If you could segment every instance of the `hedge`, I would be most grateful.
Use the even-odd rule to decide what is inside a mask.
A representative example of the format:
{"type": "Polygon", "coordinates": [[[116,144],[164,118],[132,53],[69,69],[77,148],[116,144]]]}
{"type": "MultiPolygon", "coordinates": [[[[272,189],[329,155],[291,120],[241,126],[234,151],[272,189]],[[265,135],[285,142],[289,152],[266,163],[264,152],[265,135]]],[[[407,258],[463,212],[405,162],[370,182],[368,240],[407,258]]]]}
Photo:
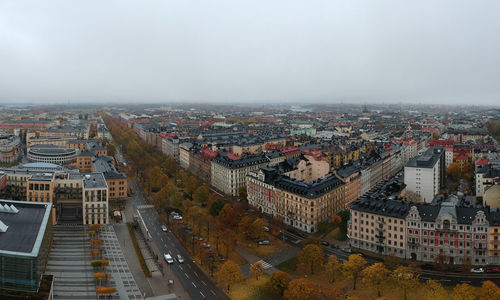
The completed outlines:
{"type": "Polygon", "coordinates": [[[135,251],[143,272],[146,277],[151,277],[151,273],[148,268],[141,251],[140,250],[137,240],[133,231],[133,229],[131,224],[130,221],[127,225],[131,240],[134,246],[135,251]]]}

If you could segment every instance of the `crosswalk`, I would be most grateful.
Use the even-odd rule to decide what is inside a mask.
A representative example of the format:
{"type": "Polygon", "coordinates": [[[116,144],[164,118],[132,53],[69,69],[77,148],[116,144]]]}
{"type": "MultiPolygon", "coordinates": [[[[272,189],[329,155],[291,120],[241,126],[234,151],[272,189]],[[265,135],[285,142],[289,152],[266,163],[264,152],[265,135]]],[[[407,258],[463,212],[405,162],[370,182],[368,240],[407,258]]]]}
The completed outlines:
{"type": "Polygon", "coordinates": [[[266,269],[273,267],[273,265],[268,263],[263,260],[259,260],[258,262],[260,262],[265,270],[266,269]]]}

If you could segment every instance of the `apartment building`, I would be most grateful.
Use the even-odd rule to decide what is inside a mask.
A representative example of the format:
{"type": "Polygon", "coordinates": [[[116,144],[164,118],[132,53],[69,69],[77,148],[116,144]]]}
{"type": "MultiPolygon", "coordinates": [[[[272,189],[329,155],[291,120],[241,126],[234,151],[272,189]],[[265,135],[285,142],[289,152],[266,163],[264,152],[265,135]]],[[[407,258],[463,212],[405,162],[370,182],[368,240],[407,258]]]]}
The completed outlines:
{"type": "Polygon", "coordinates": [[[89,174],[85,174],[83,178],[83,187],[82,191],[83,199],[83,224],[109,224],[109,215],[108,211],[109,207],[108,202],[108,187],[105,179],[102,173],[93,173],[89,174]]]}
{"type": "Polygon", "coordinates": [[[310,183],[306,183],[283,176],[276,180],[274,184],[276,193],[276,214],[282,217],[283,222],[305,232],[315,232],[319,223],[323,221],[327,221],[331,216],[343,208],[344,190],[344,184],[333,175],[326,178],[318,179],[310,183]]]}
{"type": "Polygon", "coordinates": [[[2,134],[0,137],[0,162],[5,163],[11,163],[16,161],[19,159],[22,152],[21,147],[21,142],[19,137],[15,135],[6,134],[2,134]]]}
{"type": "Polygon", "coordinates": [[[404,179],[407,186],[407,191],[414,193],[417,200],[421,201],[425,203],[430,203],[439,192],[439,189],[444,186],[444,172],[445,172],[443,156],[444,152],[442,148],[432,148],[429,149],[421,155],[410,160],[406,165],[404,169],[404,179]]]}

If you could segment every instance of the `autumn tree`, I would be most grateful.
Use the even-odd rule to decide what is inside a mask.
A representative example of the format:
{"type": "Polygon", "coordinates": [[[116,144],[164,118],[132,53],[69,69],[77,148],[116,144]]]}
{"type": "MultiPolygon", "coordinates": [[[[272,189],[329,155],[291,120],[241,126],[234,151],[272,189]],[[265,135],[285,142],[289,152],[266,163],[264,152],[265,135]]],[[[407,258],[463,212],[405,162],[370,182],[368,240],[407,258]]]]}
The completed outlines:
{"type": "Polygon", "coordinates": [[[460,165],[457,163],[452,163],[446,170],[446,175],[451,179],[455,181],[459,179],[461,176],[462,171],[460,165]]]}
{"type": "Polygon", "coordinates": [[[407,291],[413,288],[418,285],[419,281],[419,274],[415,271],[413,267],[409,266],[400,266],[392,272],[391,277],[398,286],[403,289],[404,296],[404,300],[408,299],[407,298],[407,291]]]}
{"type": "Polygon", "coordinates": [[[479,299],[482,300],[496,300],[500,299],[500,289],[496,284],[489,280],[488,280],[483,283],[481,287],[478,291],[479,299]]]}
{"type": "Polygon", "coordinates": [[[287,289],[284,293],[284,298],[290,300],[299,300],[310,299],[311,297],[317,290],[314,284],[309,280],[305,278],[300,278],[290,282],[287,289]]]}
{"type": "Polygon", "coordinates": [[[243,200],[247,200],[247,187],[245,186],[243,186],[238,189],[239,198],[243,200]]]}
{"type": "Polygon", "coordinates": [[[264,273],[264,269],[262,263],[259,261],[251,265],[250,270],[250,274],[253,276],[255,276],[256,280],[259,280],[259,276],[263,274],[264,273]]]}
{"type": "Polygon", "coordinates": [[[324,255],[323,250],[320,246],[313,244],[309,244],[304,247],[298,254],[298,265],[300,269],[305,271],[308,274],[314,274],[321,269],[323,263],[324,255]]]}
{"type": "Polygon", "coordinates": [[[311,297],[310,299],[313,300],[336,300],[345,299],[345,295],[343,291],[337,288],[331,287],[326,287],[328,288],[323,288],[317,289],[311,297]]]}
{"type": "MultiPolygon", "coordinates": [[[[215,199],[209,206],[209,211],[212,216],[217,217],[222,209],[226,203],[224,200],[220,199],[215,199]]],[[[209,204],[211,200],[209,198],[209,204]]]]}
{"type": "Polygon", "coordinates": [[[264,227],[267,226],[267,222],[263,219],[261,218],[257,218],[252,222],[251,227],[252,232],[257,238],[261,238],[263,236],[264,232],[264,227]]]}
{"type": "Polygon", "coordinates": [[[445,300],[449,299],[449,295],[445,288],[443,287],[439,281],[433,280],[427,280],[425,285],[425,289],[426,299],[431,300],[445,300]]]}
{"type": "Polygon", "coordinates": [[[466,283],[462,283],[464,284],[457,284],[454,288],[451,295],[451,299],[454,300],[474,300],[477,298],[476,295],[475,287],[473,287],[466,283]]]}
{"type": "Polygon", "coordinates": [[[230,252],[232,251],[236,243],[236,237],[233,231],[229,229],[226,228],[221,234],[222,236],[221,242],[224,247],[225,251],[225,256],[228,257],[230,252]]]}
{"type": "Polygon", "coordinates": [[[236,263],[230,260],[227,260],[221,267],[218,273],[217,274],[217,280],[219,284],[220,285],[224,284],[228,287],[227,288],[228,293],[230,289],[230,286],[243,280],[243,276],[239,267],[236,263]]]}
{"type": "Polygon", "coordinates": [[[348,278],[353,280],[353,288],[355,291],[356,287],[356,283],[359,276],[367,263],[365,259],[359,254],[351,254],[346,262],[343,263],[342,268],[342,273],[348,278]]]}
{"type": "Polygon", "coordinates": [[[244,216],[241,220],[238,225],[238,231],[243,234],[249,233],[249,230],[250,232],[253,221],[253,219],[249,216],[244,216]]]}
{"type": "Polygon", "coordinates": [[[382,296],[381,295],[381,287],[382,283],[384,283],[388,277],[390,273],[390,271],[385,267],[383,263],[376,263],[370,266],[369,266],[362,271],[363,281],[372,286],[376,288],[378,297],[382,296]]]}
{"type": "Polygon", "coordinates": [[[327,276],[329,281],[332,283],[335,281],[336,275],[339,270],[340,270],[341,266],[336,255],[333,254],[329,256],[327,261],[324,266],[325,275],[327,276]]]}
{"type": "Polygon", "coordinates": [[[283,296],[284,291],[287,289],[289,284],[291,280],[291,276],[287,273],[285,272],[280,271],[272,273],[268,285],[274,294],[276,294],[280,296],[283,296]]]}
{"type": "Polygon", "coordinates": [[[228,203],[223,206],[217,217],[217,220],[221,223],[227,225],[225,226],[234,227],[238,222],[238,220],[234,214],[231,204],[228,203]]]}
{"type": "Polygon", "coordinates": [[[198,187],[195,191],[193,195],[193,199],[195,202],[204,204],[208,201],[209,193],[209,189],[207,186],[203,185],[203,186],[198,187]]]}
{"type": "Polygon", "coordinates": [[[305,245],[307,245],[312,244],[320,246],[321,244],[321,239],[318,237],[313,236],[309,236],[301,242],[305,245]]]}

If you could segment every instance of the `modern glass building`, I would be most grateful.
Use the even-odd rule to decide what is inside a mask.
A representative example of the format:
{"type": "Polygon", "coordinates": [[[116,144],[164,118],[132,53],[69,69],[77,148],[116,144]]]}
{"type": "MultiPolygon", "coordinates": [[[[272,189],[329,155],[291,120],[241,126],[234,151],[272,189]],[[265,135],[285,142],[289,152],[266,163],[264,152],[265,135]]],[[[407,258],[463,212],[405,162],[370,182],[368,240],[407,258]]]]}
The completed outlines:
{"type": "Polygon", "coordinates": [[[45,269],[50,249],[52,234],[51,222],[49,221],[52,207],[51,203],[32,202],[5,200],[0,200],[0,289],[13,290],[27,292],[37,292],[39,287],[40,281],[45,269]]]}

